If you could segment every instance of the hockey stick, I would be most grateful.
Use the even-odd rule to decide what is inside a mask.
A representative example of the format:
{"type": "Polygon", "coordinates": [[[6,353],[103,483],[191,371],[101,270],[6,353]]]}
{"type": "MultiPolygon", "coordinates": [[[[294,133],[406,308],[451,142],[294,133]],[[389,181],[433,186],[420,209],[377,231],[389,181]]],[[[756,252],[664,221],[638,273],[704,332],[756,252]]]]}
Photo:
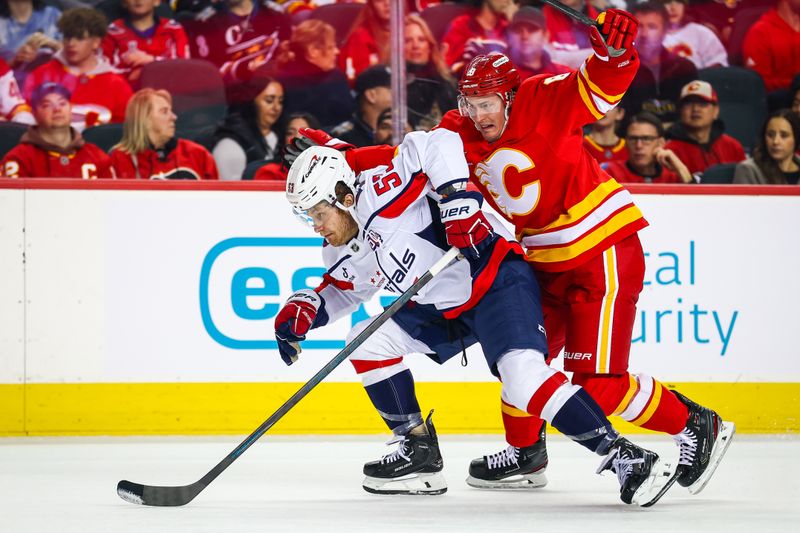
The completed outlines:
{"type": "Polygon", "coordinates": [[[541,0],[545,3],[580,22],[587,26],[599,26],[596,22],[586,15],[570,7],[563,4],[557,0],[541,0]]]}
{"type": "Polygon", "coordinates": [[[453,247],[410,287],[404,292],[370,324],[293,395],[276,411],[218,464],[199,480],[189,485],[181,486],[150,486],[123,480],[118,483],[117,493],[125,501],[136,504],[154,506],[183,506],[191,501],[302,399],[384,323],[390,318],[440,272],[457,257],[459,250],[453,247]]]}

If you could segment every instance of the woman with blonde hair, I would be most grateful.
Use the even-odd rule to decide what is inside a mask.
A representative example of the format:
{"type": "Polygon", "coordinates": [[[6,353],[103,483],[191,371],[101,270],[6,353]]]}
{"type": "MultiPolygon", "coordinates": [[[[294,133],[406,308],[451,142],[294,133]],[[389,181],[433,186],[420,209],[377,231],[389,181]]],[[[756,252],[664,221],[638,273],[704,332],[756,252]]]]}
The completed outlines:
{"type": "Polygon", "coordinates": [[[111,159],[118,178],[137,179],[218,179],[216,164],[210,153],[200,145],[188,140],[175,138],[175,123],[177,118],[172,109],[172,98],[168,91],[145,88],[134,93],[127,105],[122,139],[111,151],[111,159]]]}
{"type": "Polygon", "coordinates": [[[407,68],[407,104],[409,121],[414,129],[428,130],[439,122],[444,113],[456,107],[456,83],[449,70],[437,43],[427,23],[418,14],[408,14],[405,19],[405,31],[404,52],[407,68]]]}
{"type": "Polygon", "coordinates": [[[344,74],[336,67],[339,50],[336,44],[336,34],[333,26],[320,20],[309,19],[296,26],[293,31],[289,46],[291,60],[280,69],[279,79],[285,90],[284,111],[286,115],[298,112],[312,113],[324,127],[332,127],[348,119],[355,110],[355,102],[344,74]]]}

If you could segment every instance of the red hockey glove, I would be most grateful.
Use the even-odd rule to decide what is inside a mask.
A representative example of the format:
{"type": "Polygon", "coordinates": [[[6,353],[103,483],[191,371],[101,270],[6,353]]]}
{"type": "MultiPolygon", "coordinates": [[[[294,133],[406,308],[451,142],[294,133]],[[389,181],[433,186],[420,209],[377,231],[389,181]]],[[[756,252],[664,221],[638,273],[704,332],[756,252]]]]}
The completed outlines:
{"type": "Polygon", "coordinates": [[[281,358],[288,366],[297,361],[300,350],[299,342],[305,340],[307,332],[313,327],[324,325],[328,320],[327,314],[324,309],[324,301],[320,295],[311,289],[305,289],[292,294],[276,317],[275,322],[275,334],[281,358]]]}
{"type": "Polygon", "coordinates": [[[638,31],[638,21],[634,16],[623,10],[611,8],[599,14],[596,20],[600,28],[590,27],[590,40],[596,56],[603,61],[608,61],[609,57],[618,58],[633,50],[633,43],[638,31]]]}
{"type": "Polygon", "coordinates": [[[306,149],[312,146],[325,146],[336,149],[343,152],[350,149],[355,148],[355,146],[333,137],[323,131],[309,128],[300,128],[296,137],[285,147],[283,157],[284,164],[288,169],[296,158],[306,149]]]}
{"type": "Polygon", "coordinates": [[[459,248],[464,256],[469,260],[477,260],[486,248],[485,244],[490,244],[495,236],[490,223],[481,209],[483,199],[480,193],[472,191],[461,191],[452,194],[441,200],[439,204],[441,218],[445,228],[448,244],[459,248]]]}

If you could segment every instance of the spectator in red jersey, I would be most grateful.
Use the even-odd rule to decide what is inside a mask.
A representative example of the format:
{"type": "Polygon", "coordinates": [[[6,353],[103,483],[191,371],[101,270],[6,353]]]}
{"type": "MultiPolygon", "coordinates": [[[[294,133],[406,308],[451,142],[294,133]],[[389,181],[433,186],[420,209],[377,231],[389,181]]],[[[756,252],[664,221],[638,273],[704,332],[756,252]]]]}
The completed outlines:
{"type": "Polygon", "coordinates": [[[331,127],[347,119],[355,109],[355,103],[345,76],[337,67],[337,59],[339,52],[336,42],[335,28],[325,22],[315,19],[310,19],[301,23],[293,29],[289,47],[292,59],[279,69],[278,79],[285,90],[284,113],[307,112],[316,116],[324,127],[331,127]]]}
{"type": "Polygon", "coordinates": [[[0,121],[12,121],[30,124],[36,123],[30,111],[31,109],[22,96],[13,72],[5,61],[0,57],[0,121]]]}
{"type": "Polygon", "coordinates": [[[472,56],[464,57],[465,48],[472,41],[499,41],[506,44],[506,29],[518,7],[512,0],[484,0],[478,2],[479,8],[475,13],[461,15],[453,20],[442,39],[443,49],[445,60],[454,72],[459,72],[472,56]]]}
{"type": "Polygon", "coordinates": [[[639,53],[641,65],[622,103],[629,117],[641,111],[648,111],[656,115],[666,127],[677,119],[677,104],[682,86],[697,78],[697,69],[691,61],[669,52],[664,46],[664,41],[667,34],[668,16],[663,4],[651,1],[632,7],[631,12],[639,22],[639,37],[635,44],[639,53]]]}
{"type": "Polygon", "coordinates": [[[248,164],[268,160],[279,161],[282,148],[279,121],[283,112],[284,91],[282,85],[272,78],[259,73],[240,87],[235,100],[242,103],[232,104],[224,123],[215,133],[215,140],[212,152],[223,180],[240,180],[248,164]]]}
{"type": "Polygon", "coordinates": [[[554,62],[544,47],[548,40],[545,17],[542,11],[534,7],[524,6],[515,13],[508,28],[507,35],[509,47],[509,56],[516,66],[523,81],[531,76],[541,74],[549,74],[553,75],[571,72],[569,67],[554,62]]]}
{"type": "Polygon", "coordinates": [[[762,77],[768,91],[788,90],[792,80],[800,71],[800,4],[800,0],[778,0],[776,7],[766,12],[749,30],[743,44],[743,55],[745,66],[754,70],[762,77]]]}
{"type": "Polygon", "coordinates": [[[626,142],[628,149],[628,160],[616,160],[605,163],[601,166],[620,183],[694,183],[693,176],[673,151],[665,148],[664,128],[661,122],[654,114],[647,112],[642,112],[629,119],[626,135],[626,142]]]}
{"type": "Polygon", "coordinates": [[[625,116],[625,111],[621,108],[617,106],[608,111],[601,119],[591,124],[589,133],[584,136],[584,146],[595,159],[600,163],[615,160],[626,160],[628,156],[625,139],[617,134],[618,129],[625,116]]]}
{"type": "Polygon", "coordinates": [[[161,0],[122,0],[122,4],[128,14],[110,24],[102,45],[104,55],[109,59],[113,66],[124,73],[130,81],[138,80],[142,67],[154,61],[189,57],[188,39],[181,25],[173,20],[159,18],[155,11],[161,0]]]}
{"type": "Polygon", "coordinates": [[[118,178],[131,179],[180,179],[197,180],[218,179],[217,169],[213,157],[204,147],[191,141],[174,137],[176,117],[172,110],[172,97],[167,91],[145,88],[136,92],[128,104],[122,139],[111,151],[111,159],[118,178]]]}
{"type": "Polygon", "coordinates": [[[63,48],[48,62],[35,69],[26,79],[23,94],[29,101],[35,88],[47,82],[53,82],[63,85],[72,94],[72,125],[81,132],[85,127],[113,122],[122,122],[125,117],[125,108],[133,92],[126,80],[116,72],[106,59],[98,53],[107,28],[105,17],[98,11],[87,8],[76,8],[66,11],[58,21],[58,26],[63,35],[63,48]]]}
{"type": "MultiPolygon", "coordinates": [[[[284,146],[289,146],[296,136],[301,128],[305,128],[320,129],[320,122],[310,113],[299,112],[288,115],[287,124],[284,137],[284,146]]],[[[282,161],[273,161],[260,166],[253,176],[253,180],[281,181],[285,183],[288,173],[288,169],[282,161]]],[[[249,173],[245,170],[245,176],[249,173]]]]}
{"type": "Polygon", "coordinates": [[[31,126],[21,139],[18,145],[7,154],[0,165],[3,176],[10,178],[44,177],[53,178],[57,177],[91,179],[114,177],[110,158],[103,150],[92,144],[85,142],[80,133],[70,125],[71,109],[69,92],[64,86],[50,82],[46,82],[35,89],[31,97],[32,104],[37,125],[31,126]]]}
{"type": "Polygon", "coordinates": [[[281,53],[286,47],[283,43],[290,39],[291,31],[288,19],[284,14],[270,8],[268,2],[261,0],[223,0],[212,4],[214,9],[206,9],[200,12],[194,20],[188,20],[183,24],[189,39],[191,57],[208,60],[219,68],[227,86],[234,86],[248,80],[255,71],[278,60],[281,53]]]}
{"type": "Polygon", "coordinates": [[[783,184],[798,185],[800,181],[800,156],[796,155],[800,147],[800,116],[786,108],[772,113],[767,119],[762,127],[757,145],[754,149],[752,157],[737,165],[732,182],[740,184],[783,184]]]}
{"type": "Polygon", "coordinates": [[[389,0],[368,0],[365,7],[356,19],[350,32],[345,38],[339,58],[339,67],[345,74],[349,83],[353,85],[357,76],[364,70],[372,65],[388,62],[390,53],[389,30],[390,8],[389,0]]]}
{"type": "Polygon", "coordinates": [[[456,83],[449,70],[428,25],[418,14],[406,15],[405,24],[404,55],[407,69],[407,91],[406,96],[409,121],[414,129],[428,131],[439,122],[444,113],[456,107],[456,83]]]}
{"type": "Polygon", "coordinates": [[[668,142],[666,147],[674,151],[689,169],[692,174],[701,174],[710,166],[722,163],[736,163],[745,159],[744,150],[740,142],[724,133],[724,124],[718,119],[719,113],[717,94],[708,82],[696,80],[687,84],[681,91],[679,106],[680,121],[671,126],[667,133],[668,142]]]}
{"type": "MultiPolygon", "coordinates": [[[[574,69],[579,68],[587,56],[591,54],[591,47],[585,27],[582,23],[548,5],[544,5],[543,10],[546,20],[551,52],[554,60],[574,69]]],[[[598,9],[591,3],[585,0],[564,0],[562,3],[594,19],[599,15],[598,9]]]]}

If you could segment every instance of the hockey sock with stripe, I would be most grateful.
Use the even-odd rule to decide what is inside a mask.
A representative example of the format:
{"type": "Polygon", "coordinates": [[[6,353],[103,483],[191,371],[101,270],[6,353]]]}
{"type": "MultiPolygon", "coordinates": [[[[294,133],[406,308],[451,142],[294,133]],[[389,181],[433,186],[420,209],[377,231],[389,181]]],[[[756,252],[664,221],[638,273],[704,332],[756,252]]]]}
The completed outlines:
{"type": "Polygon", "coordinates": [[[584,389],[570,385],[564,385],[576,388],[574,392],[554,415],[551,424],[562,433],[586,448],[600,455],[605,455],[612,444],[619,435],[608,420],[600,407],[589,395],[584,389]]]}
{"type": "Polygon", "coordinates": [[[414,380],[410,370],[406,369],[385,379],[364,387],[373,404],[390,429],[397,435],[406,435],[411,428],[422,424],[422,419],[420,409],[415,392],[414,380]]]}

